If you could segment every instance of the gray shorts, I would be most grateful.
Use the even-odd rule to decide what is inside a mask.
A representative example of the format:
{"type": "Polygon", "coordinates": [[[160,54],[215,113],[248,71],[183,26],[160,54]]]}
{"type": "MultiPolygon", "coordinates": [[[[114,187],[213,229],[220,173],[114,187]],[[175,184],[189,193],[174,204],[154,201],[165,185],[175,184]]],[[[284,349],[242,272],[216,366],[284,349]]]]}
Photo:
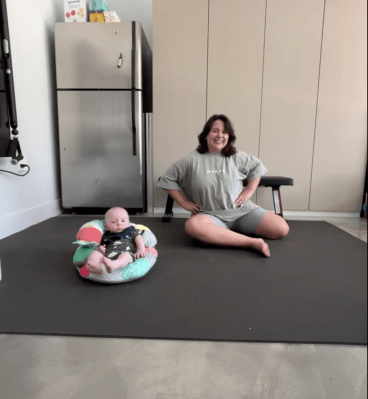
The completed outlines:
{"type": "Polygon", "coordinates": [[[212,215],[204,214],[214,220],[217,225],[243,234],[255,234],[256,231],[265,214],[269,212],[260,207],[257,207],[247,214],[231,222],[225,222],[212,215]]]}

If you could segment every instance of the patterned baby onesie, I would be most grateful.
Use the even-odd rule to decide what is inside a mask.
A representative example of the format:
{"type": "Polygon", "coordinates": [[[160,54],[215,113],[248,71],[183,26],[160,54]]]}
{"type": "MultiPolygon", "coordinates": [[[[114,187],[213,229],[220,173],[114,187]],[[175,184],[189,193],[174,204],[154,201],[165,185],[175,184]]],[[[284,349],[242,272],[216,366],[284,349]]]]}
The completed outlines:
{"type": "Polygon", "coordinates": [[[105,245],[106,249],[105,256],[111,260],[115,260],[123,253],[127,252],[134,258],[134,254],[136,253],[137,249],[135,242],[136,237],[143,234],[143,230],[136,229],[134,226],[131,226],[119,233],[115,233],[108,231],[105,232],[101,240],[101,245],[105,245]]]}

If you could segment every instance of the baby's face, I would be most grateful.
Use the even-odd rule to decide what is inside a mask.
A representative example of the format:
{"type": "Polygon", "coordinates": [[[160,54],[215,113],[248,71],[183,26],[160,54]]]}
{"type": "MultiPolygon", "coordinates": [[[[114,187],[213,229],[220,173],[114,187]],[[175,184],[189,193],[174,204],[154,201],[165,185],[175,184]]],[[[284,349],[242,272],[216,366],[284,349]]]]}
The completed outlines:
{"type": "Polygon", "coordinates": [[[121,209],[119,209],[112,212],[110,212],[107,216],[105,222],[105,224],[108,230],[115,233],[116,232],[120,232],[129,227],[130,225],[129,216],[127,212],[121,209]]]}

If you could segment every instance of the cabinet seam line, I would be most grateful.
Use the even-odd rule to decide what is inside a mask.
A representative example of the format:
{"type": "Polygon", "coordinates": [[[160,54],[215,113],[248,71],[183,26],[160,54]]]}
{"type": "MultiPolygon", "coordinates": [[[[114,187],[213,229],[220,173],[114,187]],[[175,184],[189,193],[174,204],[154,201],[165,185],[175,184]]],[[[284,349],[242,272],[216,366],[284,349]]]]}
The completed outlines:
{"type": "MultiPolygon", "coordinates": [[[[262,117],[263,105],[263,99],[264,79],[265,59],[265,55],[266,37],[267,17],[267,10],[268,0],[266,0],[265,7],[265,13],[264,34],[264,38],[263,59],[262,74],[261,91],[260,112],[259,133],[258,155],[259,160],[260,159],[260,155],[261,137],[262,117]]],[[[258,189],[256,192],[256,202],[258,205],[258,189]]]]}
{"type": "Polygon", "coordinates": [[[206,81],[206,107],[205,114],[206,118],[205,123],[207,122],[208,118],[208,82],[209,64],[209,37],[210,19],[210,0],[208,0],[208,19],[207,38],[207,62],[206,81]]]}
{"type": "Polygon", "coordinates": [[[327,0],[324,0],[324,7],[322,25],[320,54],[318,78],[317,91],[316,107],[315,118],[314,134],[313,143],[312,158],[311,171],[310,186],[309,195],[309,199],[308,210],[310,210],[311,206],[312,183],[313,181],[313,172],[315,152],[316,134],[317,127],[318,111],[319,102],[320,84],[321,73],[322,59],[323,46],[324,32],[325,18],[326,8],[326,4],[327,0]]]}

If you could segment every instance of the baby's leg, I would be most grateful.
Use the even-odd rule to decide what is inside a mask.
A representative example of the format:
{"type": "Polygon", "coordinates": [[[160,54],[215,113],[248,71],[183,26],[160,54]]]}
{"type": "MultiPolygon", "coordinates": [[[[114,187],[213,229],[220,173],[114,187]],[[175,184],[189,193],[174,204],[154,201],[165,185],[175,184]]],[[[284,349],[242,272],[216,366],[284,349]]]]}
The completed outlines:
{"type": "Polygon", "coordinates": [[[92,273],[97,274],[102,274],[103,272],[102,263],[104,263],[104,255],[98,251],[94,251],[88,256],[86,264],[86,269],[92,273]]]}
{"type": "Polygon", "coordinates": [[[116,260],[112,260],[106,257],[104,257],[103,262],[106,266],[106,270],[110,273],[114,270],[125,267],[129,264],[133,262],[133,257],[127,252],[120,254],[118,258],[116,260]]]}

